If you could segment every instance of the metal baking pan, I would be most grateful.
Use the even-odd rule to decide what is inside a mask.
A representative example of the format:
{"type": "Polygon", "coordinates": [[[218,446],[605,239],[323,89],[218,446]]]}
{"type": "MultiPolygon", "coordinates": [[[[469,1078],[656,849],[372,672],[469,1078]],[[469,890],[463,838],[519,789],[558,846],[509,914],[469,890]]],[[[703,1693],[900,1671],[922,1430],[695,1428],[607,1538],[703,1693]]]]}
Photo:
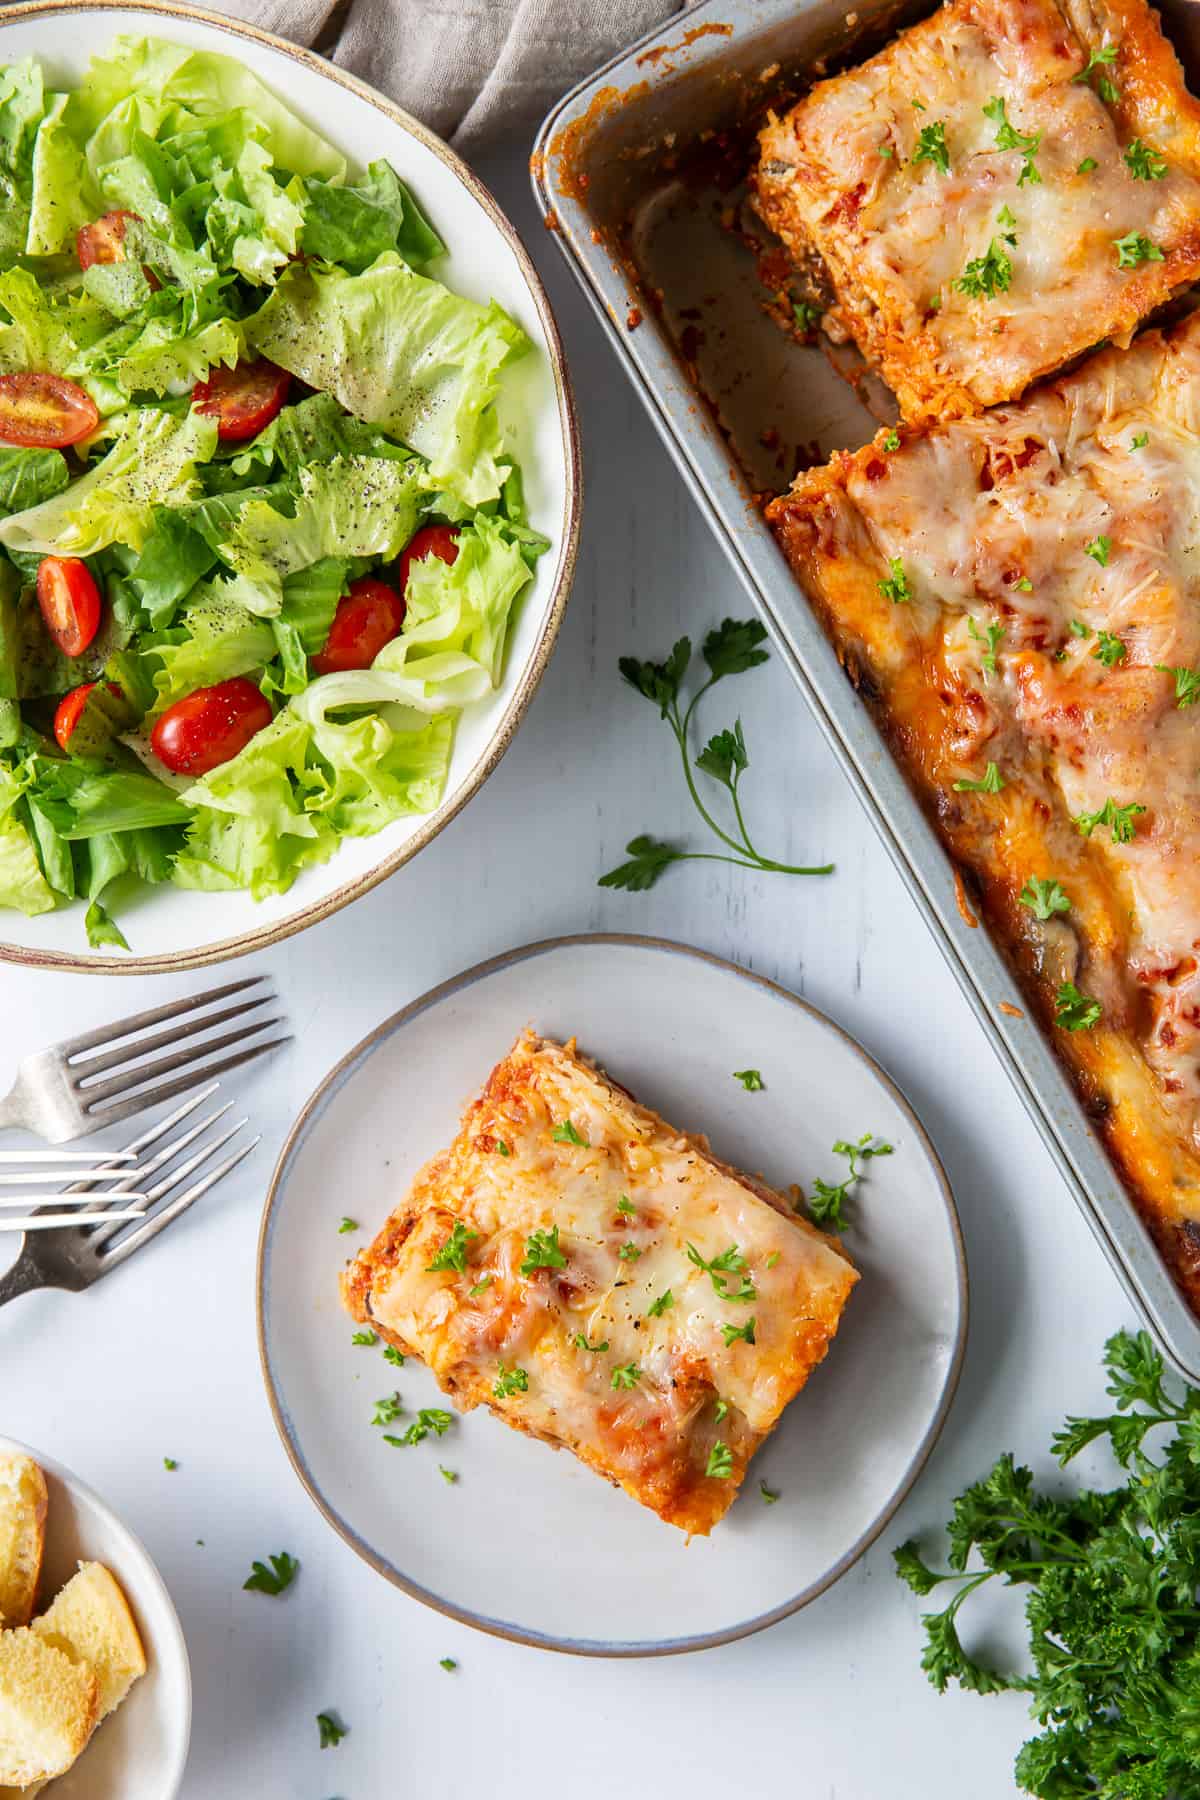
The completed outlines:
{"type": "MultiPolygon", "coordinates": [[[[1042,1030],[1026,1013],[1014,974],[984,929],[973,923],[957,873],[768,531],[755,495],[785,489],[797,467],[867,440],[886,411],[887,395],[867,377],[851,386],[820,349],[794,343],[764,312],[761,263],[732,224],[743,219],[737,182],[749,161],[752,127],[773,100],[782,106],[820,74],[872,53],[895,29],[932,10],[929,5],[864,0],[849,14],[841,0],[702,0],[570,92],[542,125],[532,159],[534,193],[568,261],[593,304],[669,450],[863,803],[1117,1275],[1168,1358],[1185,1377],[1200,1384],[1200,1322],[1182,1297],[1042,1030]]],[[[1186,0],[1164,6],[1164,23],[1186,60],[1186,0]]]]}

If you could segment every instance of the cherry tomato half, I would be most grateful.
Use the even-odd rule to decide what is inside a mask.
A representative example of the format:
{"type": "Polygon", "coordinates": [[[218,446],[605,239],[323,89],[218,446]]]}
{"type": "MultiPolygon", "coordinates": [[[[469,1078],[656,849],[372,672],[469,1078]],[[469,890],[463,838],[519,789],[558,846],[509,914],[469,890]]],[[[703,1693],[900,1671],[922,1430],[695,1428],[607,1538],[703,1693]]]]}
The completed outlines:
{"type": "Polygon", "coordinates": [[[368,668],[384,646],[401,631],[405,613],[404,601],[394,589],[379,579],[369,576],[355,580],[337,606],[325,646],[312,660],[314,670],[321,675],[342,671],[368,668]]]}
{"type": "Polygon", "coordinates": [[[251,362],[241,361],[232,367],[218,366],[212,369],[207,379],[195,385],[192,398],[195,411],[218,420],[218,437],[224,441],[240,441],[257,435],[280,411],[287,397],[291,376],[266,358],[251,362]]]}
{"type": "Polygon", "coordinates": [[[434,555],[448,565],[453,565],[458,555],[458,527],[431,525],[417,531],[399,557],[398,570],[401,595],[406,597],[409,575],[413,564],[434,555]]]}
{"type": "Polygon", "coordinates": [[[79,442],[99,426],[99,411],[88,394],[73,382],[50,373],[28,372],[0,375],[0,442],[29,448],[62,449],[79,442]]]}
{"type": "MultiPolygon", "coordinates": [[[[76,236],[77,256],[81,269],[85,270],[97,264],[104,265],[125,261],[124,239],[128,221],[140,221],[140,214],[126,210],[118,210],[106,214],[80,228],[76,236]]],[[[143,266],[143,273],[152,290],[157,291],[161,286],[159,279],[150,268],[143,266]]]]}
{"type": "Polygon", "coordinates": [[[151,734],[151,748],[162,763],[175,774],[200,776],[235,757],[259,731],[272,722],[272,707],[252,681],[245,677],[236,677],[211,686],[197,689],[169,707],[158,720],[151,734]]]}
{"type": "Polygon", "coordinates": [[[38,568],[36,588],[38,603],[47,628],[63,654],[72,658],[80,656],[94,640],[99,627],[102,607],[97,583],[84,562],[79,559],[48,556],[42,559],[38,568]]]}
{"type": "MultiPolygon", "coordinates": [[[[55,738],[64,752],[69,751],[71,736],[79,721],[89,696],[98,683],[90,682],[81,685],[67,693],[59,703],[55,713],[53,728],[55,738]]],[[[109,692],[120,698],[122,691],[115,683],[108,683],[109,692]]]]}

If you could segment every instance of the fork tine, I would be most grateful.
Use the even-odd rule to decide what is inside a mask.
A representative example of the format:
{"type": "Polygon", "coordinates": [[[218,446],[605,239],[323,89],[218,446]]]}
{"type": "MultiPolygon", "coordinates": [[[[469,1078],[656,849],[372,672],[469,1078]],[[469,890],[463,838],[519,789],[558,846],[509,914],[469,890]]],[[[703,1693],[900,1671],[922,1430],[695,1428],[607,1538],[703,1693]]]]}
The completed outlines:
{"type": "MultiPolygon", "coordinates": [[[[112,1084],[105,1084],[98,1090],[80,1090],[88,1103],[85,1110],[97,1120],[97,1128],[120,1120],[176,1097],[201,1082],[208,1081],[244,1064],[267,1052],[292,1041],[290,1034],[256,1045],[211,1064],[201,1062],[201,1057],[231,1041],[243,1042],[243,1034],[232,1034],[231,1038],[206,1046],[197,1047],[181,1059],[166,1059],[141,1071],[137,1081],[149,1080],[156,1071],[162,1072],[190,1061],[195,1065],[189,1072],[145,1092],[139,1091],[131,1097],[108,1106],[97,1106],[90,1104],[112,1089],[112,1084]]],[[[264,1021],[257,1029],[264,1029],[278,1021],[264,1021]]],[[[122,1080],[120,1090],[129,1087],[129,1080],[122,1080]]]]}
{"type": "MultiPolygon", "coordinates": [[[[70,1073],[76,1086],[112,1068],[130,1063],[133,1059],[146,1057],[155,1051],[178,1044],[184,1039],[201,1033],[276,1001],[274,990],[268,990],[256,997],[217,1012],[193,1019],[147,1038],[140,1037],[104,1054],[73,1062],[70,1073]]],[[[203,1047],[198,1045],[191,1054],[203,1054],[203,1047]]],[[[263,1028],[258,1026],[247,1028],[251,1030],[263,1028]]]]}
{"type": "MultiPolygon", "coordinates": [[[[9,1218],[0,1218],[0,1234],[7,1232],[26,1232],[73,1227],[78,1224],[78,1216],[73,1213],[38,1212],[34,1214],[9,1218]]],[[[145,1218],[141,1208],[109,1215],[115,1220],[134,1221],[145,1218]]]]}
{"type": "MultiPolygon", "coordinates": [[[[124,1165],[114,1165],[99,1164],[90,1169],[81,1170],[77,1165],[71,1168],[49,1168],[40,1165],[33,1168],[0,1173],[0,1190],[11,1187],[34,1186],[74,1181],[91,1185],[96,1182],[129,1175],[133,1172],[124,1165]]],[[[0,1203],[4,1203],[1,1193],[0,1203]]]]}
{"type": "MultiPolygon", "coordinates": [[[[203,1087],[182,1105],[164,1119],[160,1120],[132,1142],[123,1154],[136,1158],[141,1152],[154,1144],[179,1122],[190,1114],[218,1089],[220,1083],[213,1079],[207,1086],[203,1087]]],[[[80,1191],[91,1183],[79,1183],[78,1188],[67,1191],[80,1191]]]]}
{"type": "Polygon", "coordinates": [[[261,1135],[256,1135],[191,1188],[146,1220],[126,1237],[103,1254],[102,1273],[122,1261],[164,1229],[235,1168],[261,1142],[261,1135]]]}
{"type": "MultiPolygon", "coordinates": [[[[94,1201],[81,1216],[90,1219],[94,1216],[98,1222],[114,1216],[108,1208],[110,1199],[125,1197],[128,1185],[135,1182],[142,1183],[164,1165],[172,1161],[191,1143],[231,1109],[234,1103],[230,1099],[179,1137],[170,1141],[146,1163],[138,1163],[133,1170],[119,1172],[121,1177],[110,1189],[80,1196],[94,1201]]],[[[193,1100],[171,1117],[175,1120],[193,1111],[198,1102],[193,1100]]],[[[137,1196],[147,1204],[164,1189],[155,1194],[137,1196]]],[[[214,1082],[202,1094],[209,1095],[220,1085],[214,1082]]]]}
{"type": "Polygon", "coordinates": [[[64,1041],[57,1046],[64,1057],[71,1058],[89,1049],[97,1048],[200,1008],[227,998],[269,978],[266,974],[259,974],[193,995],[161,1007],[150,1009],[64,1041]]]}
{"type": "MultiPolygon", "coordinates": [[[[144,1197],[144,1210],[155,1203],[186,1179],[199,1167],[218,1151],[249,1122],[245,1117],[234,1123],[215,1139],[202,1146],[148,1191],[144,1197]]],[[[88,1234],[93,1245],[99,1247],[114,1234],[108,1227],[108,1215],[102,1214],[95,1219],[95,1226],[88,1234]]]]}
{"type": "MultiPolygon", "coordinates": [[[[42,1149],[0,1150],[0,1166],[30,1162],[84,1162],[97,1164],[115,1162],[128,1162],[136,1156],[136,1150],[126,1149],[105,1151],[98,1149],[74,1151],[57,1148],[42,1149]]],[[[89,1171],[73,1170],[72,1174],[79,1178],[87,1175],[89,1171]]]]}

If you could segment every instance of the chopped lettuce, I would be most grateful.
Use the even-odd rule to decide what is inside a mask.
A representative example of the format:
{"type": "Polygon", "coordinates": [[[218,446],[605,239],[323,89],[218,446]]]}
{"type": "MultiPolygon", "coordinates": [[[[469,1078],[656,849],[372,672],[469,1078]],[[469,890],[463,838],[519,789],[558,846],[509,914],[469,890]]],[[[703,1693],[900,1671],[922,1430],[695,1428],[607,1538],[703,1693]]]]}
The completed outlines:
{"type": "Polygon", "coordinates": [[[481,306],[416,273],[396,255],[384,255],[360,275],[299,264],[289,267],[260,311],[246,323],[247,340],[258,351],[320,391],[333,394],[349,412],[392,433],[426,458],[433,481],[473,507],[498,497],[509,465],[503,461],[494,409],[502,369],[528,346],[523,331],[498,305],[481,306]]]}
{"type": "Polygon", "coordinates": [[[46,109],[42,72],[31,58],[0,69],[0,257],[7,259],[24,253],[33,187],[33,161],[37,130],[46,109]]]}
{"type": "Polygon", "coordinates": [[[303,182],[304,204],[302,248],[307,256],[360,273],[379,257],[394,251],[418,271],[446,252],[443,243],[424,216],[411,193],[385,160],[377,160],[368,165],[366,175],[358,185],[336,186],[309,178],[303,182]]]}

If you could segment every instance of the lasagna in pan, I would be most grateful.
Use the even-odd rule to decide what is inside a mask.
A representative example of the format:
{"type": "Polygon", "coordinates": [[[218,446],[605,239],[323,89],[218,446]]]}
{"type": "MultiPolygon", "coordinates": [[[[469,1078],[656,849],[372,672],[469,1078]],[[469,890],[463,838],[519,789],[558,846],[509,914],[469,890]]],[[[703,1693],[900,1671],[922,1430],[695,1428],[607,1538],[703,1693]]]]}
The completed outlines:
{"type": "Polygon", "coordinates": [[[461,1411],[484,1403],[514,1428],[566,1448],[661,1517],[691,1534],[707,1534],[730,1507],[751,1457],[825,1355],[857,1275],[837,1243],[801,1220],[783,1196],[712,1158],[704,1140],[675,1130],[612,1083],[568,1045],[524,1035],[493,1072],[450,1146],[426,1165],[373,1244],[351,1263],[341,1279],[349,1312],[402,1351],[422,1358],[461,1411]]]}
{"type": "Polygon", "coordinates": [[[823,614],[849,675],[871,703],[955,857],[975,874],[985,914],[1010,952],[1182,1287],[1200,1307],[1200,446],[1200,314],[1170,332],[1146,331],[1127,351],[1106,350],[1020,402],[974,418],[879,435],[873,444],[800,476],[789,494],[772,502],[767,514],[798,577],[823,614]]]}
{"type": "Polygon", "coordinates": [[[835,293],[826,325],[851,336],[891,386],[907,421],[964,416],[1010,398],[1103,340],[1124,343],[1151,311],[1200,275],[1200,109],[1186,91],[1180,66],[1145,0],[947,0],[947,4],[862,66],[824,82],[762,133],[754,184],[756,209],[821,288],[835,293]]]}

